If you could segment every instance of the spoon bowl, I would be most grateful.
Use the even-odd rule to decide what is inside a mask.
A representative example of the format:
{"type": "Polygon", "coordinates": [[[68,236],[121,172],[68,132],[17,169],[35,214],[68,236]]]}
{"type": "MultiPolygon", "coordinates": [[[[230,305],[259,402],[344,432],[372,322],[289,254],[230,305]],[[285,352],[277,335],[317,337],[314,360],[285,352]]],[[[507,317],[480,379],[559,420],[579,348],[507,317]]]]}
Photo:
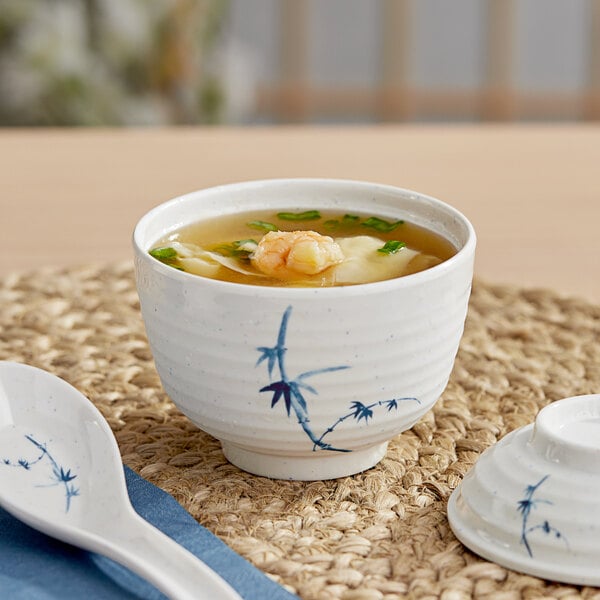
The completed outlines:
{"type": "Polygon", "coordinates": [[[115,560],[143,577],[171,598],[241,599],[239,595],[218,575],[196,557],[135,513],[128,496],[122,462],[117,444],[109,425],[95,406],[75,388],[63,380],[43,370],[24,364],[0,361],[0,506],[17,518],[34,528],[60,540],[106,556],[115,560]]]}

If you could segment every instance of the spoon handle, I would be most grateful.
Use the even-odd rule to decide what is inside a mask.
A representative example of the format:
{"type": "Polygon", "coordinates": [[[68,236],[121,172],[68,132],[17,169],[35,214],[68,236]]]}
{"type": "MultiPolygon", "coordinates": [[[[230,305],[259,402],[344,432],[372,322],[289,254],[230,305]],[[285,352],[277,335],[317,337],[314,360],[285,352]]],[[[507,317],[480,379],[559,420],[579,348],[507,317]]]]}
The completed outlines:
{"type": "Polygon", "coordinates": [[[219,575],[199,559],[162,532],[143,519],[132,510],[123,512],[109,532],[105,531],[96,537],[94,550],[115,560],[147,580],[172,600],[242,600],[241,596],[219,575]]]}

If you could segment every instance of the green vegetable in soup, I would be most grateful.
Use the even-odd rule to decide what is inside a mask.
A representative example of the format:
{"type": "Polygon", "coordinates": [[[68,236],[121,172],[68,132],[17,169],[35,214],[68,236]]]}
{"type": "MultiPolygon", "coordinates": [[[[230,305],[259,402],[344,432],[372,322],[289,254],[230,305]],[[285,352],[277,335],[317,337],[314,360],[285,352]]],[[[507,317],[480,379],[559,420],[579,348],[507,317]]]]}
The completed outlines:
{"type": "Polygon", "coordinates": [[[174,248],[167,246],[163,246],[150,250],[149,253],[150,255],[163,263],[179,270],[183,270],[181,266],[178,263],[179,256],[177,252],[174,248]]]}
{"type": "Polygon", "coordinates": [[[253,229],[267,231],[277,231],[278,227],[271,223],[264,221],[256,220],[248,223],[247,222],[247,226],[253,229]]]}
{"type": "Polygon", "coordinates": [[[213,251],[226,256],[246,258],[255,250],[258,244],[255,239],[244,239],[235,241],[228,244],[221,244],[212,248],[213,251]]]}
{"type": "Polygon", "coordinates": [[[398,251],[407,246],[408,245],[404,242],[396,240],[390,240],[385,243],[382,247],[377,250],[377,252],[388,255],[397,253],[398,251]]]}
{"type": "Polygon", "coordinates": [[[394,222],[390,222],[385,220],[378,217],[370,217],[362,223],[363,228],[364,227],[370,228],[383,233],[388,233],[396,229],[398,226],[403,224],[405,222],[403,220],[399,220],[394,222]]]}
{"type": "Polygon", "coordinates": [[[282,220],[291,221],[302,221],[317,220],[321,218],[321,213],[317,210],[308,210],[306,211],[297,213],[291,212],[281,212],[277,213],[277,217],[282,220]]]}
{"type": "Polygon", "coordinates": [[[160,260],[165,260],[172,259],[177,257],[177,253],[175,249],[171,247],[159,247],[149,251],[150,255],[160,260]]]}

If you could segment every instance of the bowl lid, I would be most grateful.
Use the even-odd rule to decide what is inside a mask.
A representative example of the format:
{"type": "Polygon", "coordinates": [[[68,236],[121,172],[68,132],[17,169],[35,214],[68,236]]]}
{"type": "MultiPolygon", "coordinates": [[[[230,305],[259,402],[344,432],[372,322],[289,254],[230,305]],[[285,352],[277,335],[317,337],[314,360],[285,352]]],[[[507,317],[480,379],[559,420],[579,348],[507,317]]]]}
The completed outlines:
{"type": "Polygon", "coordinates": [[[472,551],[505,567],[524,573],[552,580],[579,585],[600,585],[599,559],[600,555],[600,400],[600,393],[568,398],[554,402],[540,411],[534,423],[516,430],[485,451],[463,481],[453,492],[448,503],[449,523],[457,538],[472,551]]]}

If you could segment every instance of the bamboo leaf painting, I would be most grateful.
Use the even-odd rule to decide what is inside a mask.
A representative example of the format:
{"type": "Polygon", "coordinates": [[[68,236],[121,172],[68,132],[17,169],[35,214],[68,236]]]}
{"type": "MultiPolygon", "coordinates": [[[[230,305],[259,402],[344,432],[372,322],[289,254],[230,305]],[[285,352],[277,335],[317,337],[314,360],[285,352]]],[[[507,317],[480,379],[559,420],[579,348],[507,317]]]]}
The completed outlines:
{"type": "Polygon", "coordinates": [[[521,515],[522,520],[521,529],[521,543],[524,545],[529,556],[533,558],[533,551],[530,540],[530,536],[537,531],[541,531],[547,535],[552,534],[558,539],[566,540],[559,530],[552,526],[546,518],[534,524],[530,524],[530,518],[533,511],[541,505],[553,505],[549,500],[537,498],[535,496],[539,489],[550,476],[546,475],[534,485],[528,485],[525,489],[525,497],[517,502],[517,510],[521,515]]]}
{"type": "Polygon", "coordinates": [[[41,464],[45,460],[49,464],[50,468],[49,483],[37,485],[36,487],[46,487],[63,486],[65,497],[65,512],[69,511],[71,504],[71,499],[79,495],[80,491],[72,482],[77,478],[76,474],[60,465],[58,463],[49,451],[46,444],[41,443],[29,434],[24,436],[38,451],[33,459],[28,459],[21,457],[15,460],[7,458],[3,458],[1,462],[4,466],[20,468],[29,471],[34,467],[41,464]]]}
{"type": "Polygon", "coordinates": [[[303,392],[318,395],[316,385],[306,383],[306,380],[327,373],[349,369],[350,365],[338,365],[305,371],[293,378],[289,376],[286,360],[287,354],[286,338],[292,307],[288,306],[282,317],[275,346],[269,347],[262,346],[256,348],[260,355],[255,366],[266,362],[270,382],[258,390],[262,393],[271,393],[271,401],[270,406],[273,410],[282,401],[287,416],[295,415],[299,424],[313,444],[312,451],[323,450],[339,452],[350,452],[351,450],[334,446],[324,439],[349,418],[366,425],[375,418],[375,411],[379,408],[385,408],[385,414],[399,409],[399,403],[406,401],[421,403],[416,397],[406,397],[381,400],[367,404],[357,401],[351,402],[348,411],[342,415],[319,435],[313,430],[309,416],[309,404],[303,392]],[[274,373],[278,373],[273,381],[274,373]]]}

